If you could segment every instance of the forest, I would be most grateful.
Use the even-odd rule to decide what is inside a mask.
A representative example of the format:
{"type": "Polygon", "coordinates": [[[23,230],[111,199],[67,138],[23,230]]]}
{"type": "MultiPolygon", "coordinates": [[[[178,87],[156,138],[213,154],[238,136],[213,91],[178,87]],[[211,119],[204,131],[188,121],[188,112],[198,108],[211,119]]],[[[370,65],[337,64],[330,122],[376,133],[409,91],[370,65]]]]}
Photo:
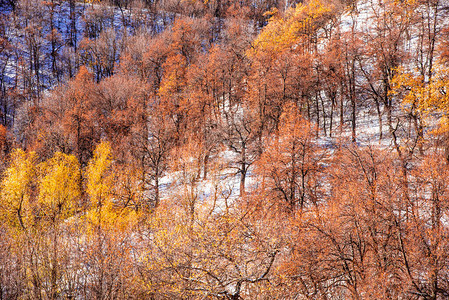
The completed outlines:
{"type": "Polygon", "coordinates": [[[400,299],[449,299],[449,1],[437,0],[0,0],[0,300],[7,299],[400,299]]]}

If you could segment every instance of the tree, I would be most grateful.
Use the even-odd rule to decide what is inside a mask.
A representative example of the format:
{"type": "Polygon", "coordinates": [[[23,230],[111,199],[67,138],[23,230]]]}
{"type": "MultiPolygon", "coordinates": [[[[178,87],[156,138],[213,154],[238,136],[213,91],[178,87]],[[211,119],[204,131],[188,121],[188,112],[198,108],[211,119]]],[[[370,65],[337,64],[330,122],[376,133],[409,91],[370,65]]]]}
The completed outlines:
{"type": "Polygon", "coordinates": [[[40,166],[40,172],[43,176],[40,181],[39,186],[39,202],[43,215],[52,223],[56,223],[70,216],[75,210],[77,205],[77,201],[81,195],[80,186],[81,188],[81,175],[78,162],[75,156],[56,152],[53,157],[40,166]]]}
{"type": "Polygon", "coordinates": [[[93,146],[99,139],[100,133],[96,125],[95,118],[95,112],[96,86],[93,80],[93,76],[85,67],[81,67],[77,76],[69,84],[68,89],[63,96],[64,98],[63,117],[57,121],[62,122],[64,133],[69,139],[71,146],[82,166],[86,165],[89,158],[92,156],[93,146]]]}
{"type": "Polygon", "coordinates": [[[96,148],[86,170],[86,192],[89,198],[89,203],[85,226],[87,233],[85,245],[86,249],[83,254],[84,274],[86,283],[87,293],[83,296],[100,299],[108,295],[112,297],[127,298],[131,296],[127,287],[128,282],[131,278],[128,273],[130,266],[127,262],[130,256],[130,244],[129,230],[135,224],[136,216],[133,211],[116,205],[113,196],[114,177],[112,173],[112,158],[111,147],[108,142],[101,142],[96,148]]]}
{"type": "Polygon", "coordinates": [[[1,185],[2,199],[2,218],[11,226],[21,230],[25,230],[33,223],[32,206],[32,185],[35,174],[35,169],[36,157],[34,152],[28,153],[20,149],[16,149],[11,154],[11,158],[9,166],[5,171],[1,185]]]}
{"type": "Polygon", "coordinates": [[[417,168],[412,171],[412,175],[415,180],[410,184],[417,188],[412,196],[412,218],[409,219],[409,234],[405,239],[404,243],[409,252],[409,259],[408,264],[404,266],[410,269],[410,280],[413,291],[420,294],[429,299],[437,299],[449,296],[449,287],[446,280],[449,275],[449,269],[447,263],[448,258],[447,251],[448,247],[447,238],[448,233],[443,224],[444,220],[443,216],[449,209],[448,203],[449,187],[446,180],[448,171],[448,167],[443,158],[444,152],[436,150],[428,153],[417,168]],[[416,275],[421,273],[421,277],[416,275]]]}
{"type": "Polygon", "coordinates": [[[97,38],[93,40],[85,39],[81,42],[80,47],[81,63],[92,68],[97,83],[103,79],[111,76],[114,74],[115,68],[119,58],[119,46],[117,43],[116,32],[112,29],[102,30],[97,38]]]}
{"type": "MultiPolygon", "coordinates": [[[[151,297],[157,298],[161,297],[178,298],[185,297],[194,298],[209,297],[219,299],[234,299],[249,298],[256,293],[262,294],[269,289],[269,283],[278,255],[277,244],[271,241],[267,241],[264,235],[265,226],[258,226],[253,224],[250,216],[254,208],[236,205],[231,205],[226,211],[210,213],[212,202],[207,201],[202,205],[195,204],[195,213],[192,215],[190,210],[186,210],[183,204],[178,204],[174,201],[168,201],[163,203],[158,207],[157,212],[149,221],[150,229],[154,234],[151,239],[146,239],[147,248],[145,264],[139,268],[142,281],[146,291],[151,297]]],[[[185,199],[179,199],[184,203],[185,199]]]]}
{"type": "Polygon", "coordinates": [[[261,152],[261,133],[257,121],[253,116],[251,108],[244,104],[238,104],[233,107],[229,108],[225,113],[224,119],[220,125],[219,129],[223,136],[223,143],[230,150],[236,154],[236,157],[230,161],[230,166],[238,171],[235,173],[240,175],[239,193],[241,197],[245,195],[246,189],[246,180],[249,169],[259,156],[261,152]]]}
{"type": "MultiPolygon", "coordinates": [[[[151,209],[157,207],[160,202],[160,181],[167,168],[167,163],[170,152],[174,145],[177,138],[176,131],[172,123],[161,113],[157,113],[145,119],[147,123],[142,123],[133,128],[132,144],[133,146],[132,154],[136,162],[136,165],[141,175],[140,177],[142,198],[142,204],[147,209],[151,209]],[[148,190],[151,193],[148,195],[148,190]]],[[[146,110],[138,112],[148,116],[146,110]]],[[[158,111],[157,104],[154,111],[158,111]]]]}
{"type": "Polygon", "coordinates": [[[26,20],[26,21],[23,27],[24,41],[24,45],[28,60],[28,73],[24,80],[24,88],[30,94],[28,95],[35,105],[39,103],[41,99],[41,93],[43,89],[44,82],[42,72],[42,68],[43,62],[42,53],[45,43],[45,37],[43,33],[46,23],[43,6],[37,5],[32,1],[24,0],[20,2],[20,10],[21,14],[26,20]]]}
{"type": "Polygon", "coordinates": [[[59,12],[58,8],[58,4],[54,0],[43,2],[48,11],[49,17],[49,26],[48,30],[49,32],[45,38],[50,42],[51,46],[51,50],[50,54],[51,58],[51,69],[53,77],[53,82],[59,83],[61,79],[62,72],[59,68],[57,63],[59,55],[58,53],[62,46],[62,42],[61,35],[55,23],[56,14],[59,12]]]}
{"type": "Polygon", "coordinates": [[[404,49],[400,46],[406,38],[411,26],[413,22],[413,12],[416,7],[412,2],[406,2],[405,5],[398,6],[393,2],[387,2],[385,6],[379,9],[377,16],[378,19],[382,20],[382,25],[378,26],[374,32],[375,48],[371,49],[378,58],[376,62],[376,74],[380,84],[376,93],[375,97],[382,99],[383,104],[387,114],[387,124],[393,139],[396,139],[397,126],[394,128],[392,116],[394,105],[394,99],[390,97],[391,81],[395,75],[396,70],[404,60],[404,49]],[[383,43],[384,47],[378,47],[383,43]],[[390,14],[391,10],[395,14],[390,14]]]}
{"type": "Polygon", "coordinates": [[[110,145],[106,142],[102,142],[95,149],[93,158],[90,161],[87,167],[86,174],[87,182],[86,191],[90,198],[91,206],[95,209],[98,219],[98,223],[101,224],[101,213],[103,206],[109,205],[111,194],[112,176],[109,172],[112,161],[110,145]]]}
{"type": "Polygon", "coordinates": [[[286,11],[284,16],[278,14],[278,10],[274,10],[268,13],[273,15],[270,19],[268,24],[254,41],[254,52],[262,51],[279,54],[289,49],[299,47],[306,51],[311,51],[313,41],[313,37],[317,35],[317,29],[324,25],[326,21],[332,17],[332,6],[322,2],[313,0],[296,6],[295,8],[291,8],[286,11]]]}
{"type": "MultiPolygon", "coordinates": [[[[0,125],[0,157],[3,157],[8,152],[9,144],[7,137],[8,132],[7,132],[6,128],[2,125],[0,125]]],[[[1,167],[0,165],[0,169],[2,169],[1,167]]]]}
{"type": "MultiPolygon", "coordinates": [[[[39,218],[35,213],[35,191],[34,186],[36,178],[36,162],[37,158],[34,152],[28,153],[20,149],[15,149],[11,153],[9,166],[3,174],[3,178],[0,187],[0,217],[5,226],[1,229],[6,231],[5,237],[10,240],[9,251],[9,256],[18,267],[13,271],[17,272],[17,276],[10,279],[15,280],[19,280],[24,283],[19,285],[17,281],[8,283],[6,289],[10,289],[6,294],[19,296],[26,295],[30,297],[39,298],[41,285],[40,276],[36,274],[36,252],[39,248],[34,235],[36,224],[39,218]],[[31,274],[36,276],[30,279],[31,274]]],[[[2,297],[4,293],[2,286],[1,291],[2,297]]]]}
{"type": "Polygon", "coordinates": [[[252,61],[253,74],[250,78],[249,84],[251,91],[248,98],[259,112],[259,119],[269,132],[278,126],[283,103],[287,101],[296,101],[310,121],[316,115],[316,123],[320,124],[322,116],[324,121],[324,108],[320,108],[321,92],[319,88],[319,74],[316,69],[318,54],[318,31],[322,29],[328,31],[326,23],[333,23],[335,7],[331,4],[318,1],[309,1],[292,8],[287,9],[283,15],[276,10],[269,12],[272,16],[269,20],[268,24],[254,40],[251,48],[247,52],[252,61]]]}
{"type": "MultiPolygon", "coordinates": [[[[325,135],[333,136],[335,129],[339,127],[340,136],[343,131],[345,114],[344,93],[345,92],[344,83],[345,78],[343,58],[344,54],[344,49],[341,44],[340,35],[337,28],[333,34],[333,28],[330,27],[326,42],[326,47],[320,53],[318,58],[319,62],[317,70],[318,83],[324,94],[324,97],[321,97],[321,104],[323,115],[323,122],[321,127],[325,135]],[[334,120],[339,116],[339,124],[334,120]],[[328,116],[328,120],[326,123],[326,115],[328,116]],[[328,109],[328,113],[326,114],[326,108],[328,109]],[[337,123],[338,126],[333,125],[337,123]]],[[[319,93],[320,97],[323,93],[319,93]]]]}
{"type": "Polygon", "coordinates": [[[294,297],[298,296],[318,298],[328,294],[357,299],[365,297],[374,298],[402,297],[409,294],[408,275],[401,260],[410,258],[408,246],[401,248],[401,244],[406,234],[405,216],[407,204],[402,196],[401,181],[401,166],[396,165],[391,151],[384,151],[371,148],[362,149],[352,146],[334,154],[334,160],[327,168],[327,178],[329,185],[329,194],[324,196],[325,201],[315,210],[309,210],[295,217],[287,234],[288,240],[286,248],[287,258],[281,265],[282,282],[286,285],[284,292],[294,297]]]}
{"type": "Polygon", "coordinates": [[[424,122],[432,120],[432,113],[435,112],[439,113],[438,120],[438,129],[433,132],[437,136],[442,137],[443,141],[442,146],[446,148],[447,155],[449,152],[446,140],[447,138],[447,116],[448,109],[446,92],[448,71],[446,67],[442,65],[436,64],[431,78],[427,82],[423,76],[413,72],[409,72],[402,68],[398,69],[397,74],[392,80],[392,89],[390,93],[392,97],[397,97],[401,99],[403,104],[403,110],[414,117],[414,123],[415,135],[408,144],[409,153],[413,153],[414,148],[419,147],[423,154],[424,134],[424,122]]]}
{"type": "Polygon", "coordinates": [[[15,112],[13,108],[11,96],[8,92],[9,86],[7,82],[7,72],[6,74],[7,67],[13,58],[14,50],[14,46],[11,41],[11,37],[8,36],[7,25],[9,20],[6,14],[0,14],[0,56],[1,58],[0,71],[0,124],[5,127],[11,125],[11,119],[14,119],[15,112]],[[7,118],[9,114],[11,117],[7,118]]]}
{"type": "Polygon", "coordinates": [[[326,154],[324,149],[320,149],[314,137],[314,128],[307,120],[303,119],[298,108],[295,104],[289,103],[284,106],[284,110],[281,116],[278,134],[268,139],[265,149],[257,163],[257,172],[263,179],[261,189],[267,193],[266,197],[282,203],[292,211],[297,209],[301,210],[310,205],[318,205],[318,201],[323,198],[320,177],[321,168],[320,164],[325,158],[326,154]]]}
{"type": "Polygon", "coordinates": [[[79,206],[79,199],[81,195],[81,175],[78,162],[75,156],[57,152],[52,158],[43,163],[39,166],[41,177],[39,184],[39,195],[38,200],[40,213],[44,222],[43,229],[49,232],[48,250],[49,254],[48,264],[45,263],[46,259],[43,248],[39,254],[44,257],[41,259],[44,271],[42,277],[48,280],[47,293],[48,298],[55,299],[59,298],[61,282],[63,275],[61,263],[61,256],[63,252],[60,248],[61,246],[61,230],[60,226],[61,222],[71,217],[79,206]],[[48,267],[48,276],[46,271],[48,267]]]}
{"type": "Polygon", "coordinates": [[[180,18],[174,24],[169,39],[167,58],[162,66],[164,71],[158,92],[161,108],[165,110],[165,114],[171,118],[176,128],[179,138],[187,127],[187,117],[189,113],[190,104],[187,89],[187,80],[188,68],[195,63],[197,56],[200,51],[204,33],[204,28],[200,22],[196,23],[192,20],[187,18],[180,18]]]}

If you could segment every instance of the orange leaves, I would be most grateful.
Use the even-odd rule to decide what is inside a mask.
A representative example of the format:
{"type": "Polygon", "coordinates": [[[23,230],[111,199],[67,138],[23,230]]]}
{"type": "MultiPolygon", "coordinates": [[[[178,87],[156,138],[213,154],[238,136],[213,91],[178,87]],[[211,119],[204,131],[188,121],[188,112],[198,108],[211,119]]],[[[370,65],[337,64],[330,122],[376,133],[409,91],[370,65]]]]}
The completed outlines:
{"type": "Polygon", "coordinates": [[[97,116],[94,108],[95,101],[98,94],[98,90],[96,85],[93,81],[93,75],[88,71],[86,67],[81,67],[79,72],[75,79],[70,82],[67,91],[65,91],[64,100],[64,105],[65,105],[62,119],[62,123],[66,136],[70,137],[70,141],[75,149],[77,157],[82,165],[86,164],[87,162],[89,152],[92,151],[90,143],[95,140],[96,130],[94,130],[97,116]]]}
{"type": "Polygon", "coordinates": [[[192,20],[188,18],[180,18],[173,24],[172,31],[170,38],[171,43],[169,47],[172,52],[183,55],[187,58],[191,58],[193,56],[194,52],[200,41],[198,38],[198,33],[195,27],[198,25],[192,20]]]}
{"type": "Polygon", "coordinates": [[[0,151],[4,149],[6,147],[7,139],[7,132],[6,128],[2,125],[0,125],[0,151]]]}
{"type": "Polygon", "coordinates": [[[94,77],[92,73],[89,72],[87,68],[83,65],[84,66],[81,66],[75,78],[76,81],[74,82],[78,82],[84,84],[85,84],[92,81],[94,77]]]}
{"type": "Polygon", "coordinates": [[[171,117],[179,132],[185,125],[186,117],[190,108],[190,102],[188,94],[187,76],[189,67],[191,67],[196,57],[196,53],[200,45],[200,41],[198,37],[200,29],[190,20],[185,18],[181,18],[174,23],[170,37],[167,43],[167,57],[162,66],[164,72],[158,93],[161,99],[161,107],[165,115],[171,117]]]}
{"type": "Polygon", "coordinates": [[[319,162],[323,157],[323,153],[315,143],[313,126],[301,116],[298,107],[293,104],[288,104],[284,107],[279,126],[279,134],[269,139],[266,148],[257,164],[257,172],[265,178],[265,188],[272,197],[279,200],[291,209],[302,208],[307,204],[316,204],[319,183],[316,177],[320,169],[319,162]]]}

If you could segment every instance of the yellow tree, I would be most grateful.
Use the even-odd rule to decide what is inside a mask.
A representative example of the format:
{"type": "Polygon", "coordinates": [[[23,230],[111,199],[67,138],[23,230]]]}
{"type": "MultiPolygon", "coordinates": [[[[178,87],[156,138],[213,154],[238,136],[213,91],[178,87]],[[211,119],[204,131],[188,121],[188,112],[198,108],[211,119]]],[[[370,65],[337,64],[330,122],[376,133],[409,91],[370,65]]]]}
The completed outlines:
{"type": "MultiPolygon", "coordinates": [[[[142,257],[139,273],[141,282],[150,299],[255,299],[251,295],[266,295],[270,286],[270,279],[274,270],[275,260],[279,252],[276,238],[267,238],[265,228],[272,228],[259,219],[254,224],[250,217],[258,207],[247,205],[239,205],[234,202],[225,210],[212,212],[214,205],[210,199],[198,199],[195,213],[187,210],[176,201],[167,200],[160,204],[155,215],[149,221],[151,235],[145,248],[146,252],[142,257]]],[[[186,199],[180,199],[182,203],[186,199]]]]}
{"type": "Polygon", "coordinates": [[[1,183],[1,208],[0,212],[5,221],[13,227],[18,227],[25,230],[28,225],[31,221],[31,211],[32,181],[35,175],[35,166],[36,156],[34,152],[28,153],[20,149],[17,149],[12,152],[10,164],[3,175],[3,179],[1,183]]]}
{"type": "Polygon", "coordinates": [[[110,203],[112,192],[111,188],[113,179],[112,175],[109,171],[112,163],[111,150],[109,142],[102,142],[95,149],[93,158],[90,161],[87,167],[86,173],[87,183],[86,191],[90,198],[91,207],[95,210],[95,214],[97,225],[101,226],[102,207],[110,205],[110,203]]]}
{"type": "Polygon", "coordinates": [[[86,176],[87,180],[86,189],[87,194],[90,199],[90,209],[86,215],[87,236],[83,262],[85,267],[83,276],[87,277],[89,289],[86,298],[104,299],[105,297],[122,298],[129,298],[130,294],[126,294],[126,286],[132,277],[128,272],[129,268],[130,247],[129,242],[130,238],[128,230],[135,224],[135,211],[130,208],[121,209],[113,200],[113,187],[115,183],[112,167],[113,162],[110,144],[102,141],[96,148],[86,170],[86,176]]]}
{"type": "Polygon", "coordinates": [[[76,202],[79,198],[81,194],[80,183],[81,175],[78,161],[74,155],[69,155],[59,152],[57,152],[52,158],[40,165],[40,170],[42,175],[39,186],[39,202],[41,210],[46,218],[53,223],[70,216],[74,211],[76,202]]]}
{"type": "Polygon", "coordinates": [[[283,17],[279,15],[277,10],[273,10],[267,13],[273,15],[269,20],[269,24],[264,28],[259,36],[255,39],[254,44],[253,52],[277,53],[280,54],[287,50],[303,46],[305,51],[310,45],[313,37],[318,29],[324,25],[333,15],[335,7],[319,0],[310,0],[298,5],[294,8],[288,9],[283,17]]]}
{"type": "Polygon", "coordinates": [[[411,152],[415,146],[418,145],[422,154],[422,146],[424,142],[424,133],[425,123],[433,118],[437,115],[439,122],[438,129],[432,132],[438,137],[442,137],[444,146],[446,153],[446,160],[449,160],[449,146],[447,142],[449,131],[449,98],[447,94],[449,73],[449,68],[441,64],[435,64],[433,71],[433,76],[427,79],[416,70],[415,72],[399,68],[396,75],[392,80],[392,85],[391,96],[398,97],[401,99],[404,111],[409,115],[412,122],[412,126],[415,132],[415,137],[408,146],[411,152]]]}
{"type": "Polygon", "coordinates": [[[100,209],[105,203],[110,195],[111,187],[112,175],[107,173],[112,163],[111,152],[111,146],[106,142],[101,142],[97,147],[94,152],[94,157],[90,161],[87,167],[86,178],[87,176],[87,193],[90,197],[90,200],[93,207],[100,209]]]}
{"type": "Polygon", "coordinates": [[[44,243],[48,243],[48,247],[43,248],[39,253],[42,257],[41,261],[43,265],[35,272],[44,272],[41,276],[43,277],[47,295],[49,299],[57,299],[59,294],[59,286],[62,274],[61,267],[61,256],[64,251],[61,247],[60,238],[61,240],[60,222],[75,214],[76,202],[81,197],[81,178],[80,169],[78,161],[74,155],[67,155],[57,151],[53,157],[39,166],[41,177],[39,184],[39,195],[38,202],[41,214],[43,215],[44,225],[43,229],[50,234],[48,239],[44,239],[44,243]],[[49,255],[41,253],[44,249],[48,249],[49,255]]]}
{"type": "MultiPolygon", "coordinates": [[[[35,217],[33,212],[35,207],[33,183],[35,182],[36,174],[36,155],[33,151],[28,153],[20,149],[15,149],[11,154],[9,166],[3,174],[3,179],[0,186],[0,219],[7,227],[6,233],[9,231],[12,241],[11,247],[8,251],[10,255],[18,258],[15,262],[17,265],[17,278],[24,283],[21,287],[21,294],[37,299],[41,285],[39,276],[33,276],[35,273],[33,268],[37,262],[35,253],[38,247],[35,245],[33,237],[35,217]]],[[[9,238],[6,234],[5,239],[9,238]]]]}
{"type": "Polygon", "coordinates": [[[135,209],[131,206],[124,205],[119,199],[114,199],[114,195],[119,195],[124,192],[118,189],[127,183],[118,183],[117,180],[127,180],[122,177],[131,177],[130,181],[134,175],[122,170],[114,165],[113,158],[111,150],[111,146],[109,142],[101,142],[95,149],[93,158],[89,162],[86,171],[85,176],[87,180],[86,189],[87,194],[90,200],[90,209],[87,216],[92,225],[98,229],[100,234],[102,229],[122,229],[133,222],[135,214],[135,209]]]}

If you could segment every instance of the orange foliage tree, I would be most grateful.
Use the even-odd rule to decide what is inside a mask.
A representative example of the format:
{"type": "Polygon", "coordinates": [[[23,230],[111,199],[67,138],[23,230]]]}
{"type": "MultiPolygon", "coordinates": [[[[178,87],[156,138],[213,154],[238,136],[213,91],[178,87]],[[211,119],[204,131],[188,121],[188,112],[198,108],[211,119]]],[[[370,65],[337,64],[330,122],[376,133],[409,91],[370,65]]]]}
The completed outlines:
{"type": "Polygon", "coordinates": [[[295,104],[290,103],[285,105],[280,121],[278,134],[270,138],[261,157],[257,162],[257,171],[263,179],[261,189],[267,192],[267,198],[271,199],[275,199],[293,210],[298,208],[302,210],[305,206],[312,205],[316,205],[322,197],[320,190],[322,191],[320,180],[320,173],[323,169],[322,162],[326,155],[325,150],[319,147],[314,136],[314,129],[312,125],[301,116],[299,109],[295,104]]]}

